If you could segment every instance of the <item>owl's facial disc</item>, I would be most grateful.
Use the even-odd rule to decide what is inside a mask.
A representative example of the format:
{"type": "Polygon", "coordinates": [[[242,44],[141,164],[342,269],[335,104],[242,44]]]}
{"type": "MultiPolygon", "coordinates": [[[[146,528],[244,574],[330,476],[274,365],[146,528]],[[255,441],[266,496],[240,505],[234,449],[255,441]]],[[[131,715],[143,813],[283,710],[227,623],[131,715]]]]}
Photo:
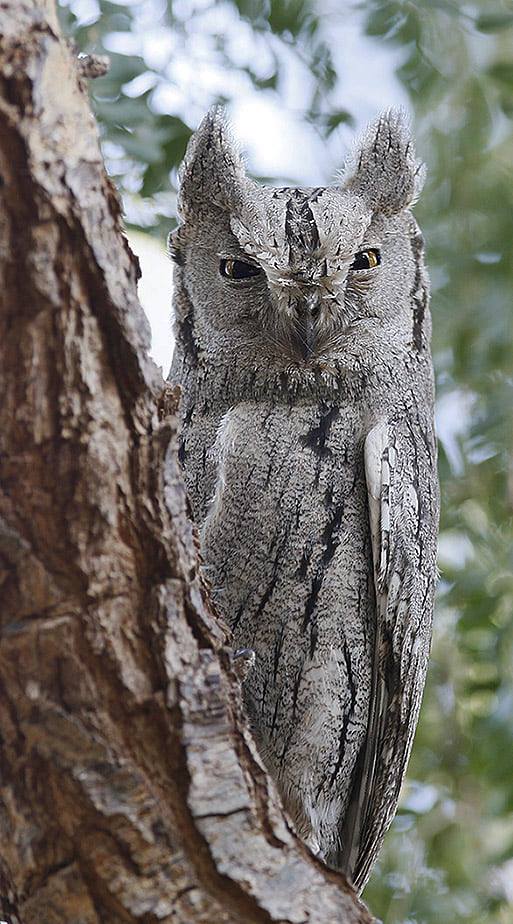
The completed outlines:
{"type": "Polygon", "coordinates": [[[338,351],[354,319],[370,314],[369,300],[374,283],[380,274],[381,252],[377,244],[381,239],[380,229],[373,223],[373,213],[363,199],[332,188],[300,189],[261,187],[255,204],[254,189],[250,201],[230,216],[230,228],[236,242],[232,253],[221,254],[220,274],[232,290],[243,286],[251,301],[253,317],[260,333],[267,334],[268,345],[291,363],[313,365],[338,351]]]}

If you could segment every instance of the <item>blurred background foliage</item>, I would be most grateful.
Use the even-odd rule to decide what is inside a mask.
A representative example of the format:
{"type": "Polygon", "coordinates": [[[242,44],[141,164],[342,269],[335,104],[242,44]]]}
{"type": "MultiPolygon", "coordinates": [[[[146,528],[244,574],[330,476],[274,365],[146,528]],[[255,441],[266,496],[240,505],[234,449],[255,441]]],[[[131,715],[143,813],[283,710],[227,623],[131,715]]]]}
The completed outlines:
{"type": "MultiPolygon", "coordinates": [[[[420,153],[429,165],[427,185],[416,212],[426,235],[433,287],[434,349],[438,387],[438,417],[443,508],[440,553],[441,572],[432,660],[422,714],[401,807],[364,898],[385,924],[446,922],[480,924],[506,924],[513,921],[513,491],[512,466],[513,344],[512,306],[513,278],[513,6],[510,0],[459,3],[448,0],[368,0],[364,4],[319,0],[137,0],[126,4],[100,0],[60,0],[63,21],[79,50],[110,54],[111,72],[91,86],[108,168],[122,192],[128,225],[162,237],[173,224],[177,168],[191,132],[214,99],[233,105],[253,92],[309,125],[318,139],[318,174],[311,184],[327,182],[355,123],[382,108],[371,82],[351,90],[347,46],[340,42],[339,24],[348,22],[364,43],[369,67],[376,56],[387,54],[399,97],[412,109],[420,153]]],[[[298,146],[291,142],[290,163],[298,159],[298,146]]],[[[277,170],[269,182],[289,178],[277,170]]]]}

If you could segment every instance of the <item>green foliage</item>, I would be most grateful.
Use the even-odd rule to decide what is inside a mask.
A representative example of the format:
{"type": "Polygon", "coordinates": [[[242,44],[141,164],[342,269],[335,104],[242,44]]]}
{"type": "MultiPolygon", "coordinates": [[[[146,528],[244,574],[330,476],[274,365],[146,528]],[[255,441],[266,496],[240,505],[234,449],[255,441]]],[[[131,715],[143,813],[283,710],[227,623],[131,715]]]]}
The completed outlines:
{"type": "Polygon", "coordinates": [[[513,354],[512,294],[513,120],[513,15],[510,0],[482,0],[469,5],[443,0],[372,0],[339,10],[310,0],[229,0],[218,6],[226,20],[249,33],[255,50],[233,61],[234,45],[208,21],[209,0],[138,0],[131,5],[90,1],[89,21],[84,19],[84,1],[70,0],[62,12],[79,48],[111,54],[111,72],[91,87],[109,166],[122,190],[130,221],[161,233],[172,224],[176,170],[194,123],[215,97],[233,98],[244,84],[278,100],[290,55],[313,76],[304,100],[304,114],[326,139],[356,114],[343,104],[343,53],[330,42],[330,28],[335,16],[352,16],[368,36],[369,47],[389,48],[415,117],[418,146],[429,167],[428,183],[416,211],[426,234],[433,284],[434,349],[437,373],[441,443],[440,468],[443,507],[440,558],[441,574],[432,662],[422,715],[401,807],[365,897],[384,924],[451,922],[458,924],[508,924],[513,918],[505,884],[508,870],[511,896],[513,840],[513,495],[512,460],[513,354]],[[172,50],[187,45],[202,27],[212,60],[224,75],[215,94],[195,82],[166,108],[158,91],[173,84],[172,50]],[[169,35],[169,52],[154,60],[142,40],[152,2],[156,12],[151,26],[169,35]]]}

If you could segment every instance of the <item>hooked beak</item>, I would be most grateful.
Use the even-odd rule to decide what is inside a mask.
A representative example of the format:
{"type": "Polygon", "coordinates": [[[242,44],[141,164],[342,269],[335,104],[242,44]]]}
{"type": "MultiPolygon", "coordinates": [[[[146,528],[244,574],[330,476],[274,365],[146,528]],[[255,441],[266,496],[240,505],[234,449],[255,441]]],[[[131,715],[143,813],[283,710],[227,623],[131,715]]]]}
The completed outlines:
{"type": "Polygon", "coordinates": [[[299,345],[302,355],[305,360],[309,360],[315,352],[318,337],[317,336],[316,322],[321,310],[321,293],[317,291],[303,295],[298,300],[296,310],[297,314],[296,329],[299,345]]]}

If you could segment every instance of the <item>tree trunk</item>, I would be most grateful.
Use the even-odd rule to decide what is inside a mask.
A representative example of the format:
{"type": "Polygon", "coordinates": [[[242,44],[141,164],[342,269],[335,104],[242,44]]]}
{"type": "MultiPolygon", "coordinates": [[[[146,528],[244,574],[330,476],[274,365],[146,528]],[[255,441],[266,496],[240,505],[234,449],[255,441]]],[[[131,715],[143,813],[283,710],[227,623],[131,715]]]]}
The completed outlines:
{"type": "Polygon", "coordinates": [[[331,924],[371,922],[370,916],[341,876],[327,870],[295,839],[242,718],[238,683],[230,668],[227,633],[213,614],[199,573],[196,537],[187,517],[185,491],[176,461],[173,399],[148,355],[149,330],[136,296],[137,263],[123,237],[118,198],[104,171],[95,127],[77,65],[60,34],[51,0],[3,0],[0,7],[0,198],[2,299],[0,321],[0,574],[1,594],[0,697],[0,919],[25,924],[296,922],[331,924]]]}

